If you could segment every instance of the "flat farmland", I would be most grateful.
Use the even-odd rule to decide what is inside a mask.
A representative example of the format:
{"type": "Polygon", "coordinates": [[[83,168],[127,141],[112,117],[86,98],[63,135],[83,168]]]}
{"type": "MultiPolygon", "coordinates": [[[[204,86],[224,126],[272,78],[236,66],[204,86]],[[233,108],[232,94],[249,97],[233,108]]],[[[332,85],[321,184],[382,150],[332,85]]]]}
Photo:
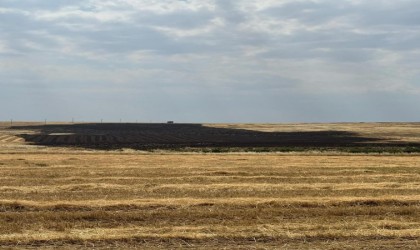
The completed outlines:
{"type": "Polygon", "coordinates": [[[420,155],[416,153],[345,153],[339,149],[362,143],[384,144],[391,147],[416,147],[418,124],[385,124],[381,127],[366,123],[368,130],[357,124],[315,125],[245,125],[213,125],[209,128],[217,139],[205,141],[212,136],[185,129],[184,133],[173,133],[177,139],[157,133],[156,137],[165,139],[164,143],[153,140],[130,139],[127,134],[148,134],[137,126],[129,133],[125,129],[89,130],[82,124],[83,132],[65,125],[53,125],[47,129],[35,124],[22,124],[17,128],[2,127],[0,153],[0,246],[6,248],[122,248],[280,249],[420,249],[420,155]],[[237,147],[288,147],[288,142],[310,147],[310,151],[268,152],[264,153],[248,152],[209,153],[195,150],[187,152],[195,146],[227,147],[233,143],[237,147]],[[105,150],[103,144],[92,140],[67,142],[63,136],[89,136],[103,135],[125,138],[114,142],[118,147],[105,150]],[[29,136],[62,136],[47,143],[38,143],[29,136]],[[313,147],[322,143],[331,147],[331,151],[314,151],[313,147]],[[268,143],[262,142],[274,131],[278,135],[268,143]],[[312,140],[302,140],[302,135],[313,135],[312,140]],[[226,142],[216,132],[226,135],[226,142]],[[192,144],[184,142],[187,135],[192,144]]]}

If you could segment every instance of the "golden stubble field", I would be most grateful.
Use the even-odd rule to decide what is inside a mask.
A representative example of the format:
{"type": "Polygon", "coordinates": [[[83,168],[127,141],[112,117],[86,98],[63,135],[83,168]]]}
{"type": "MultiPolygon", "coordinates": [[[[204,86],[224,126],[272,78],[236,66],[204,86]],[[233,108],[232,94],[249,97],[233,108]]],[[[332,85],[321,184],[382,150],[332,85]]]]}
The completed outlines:
{"type": "Polygon", "coordinates": [[[149,152],[130,150],[105,151],[75,148],[51,148],[43,146],[29,145],[20,139],[3,141],[0,151],[0,246],[4,248],[132,248],[273,249],[420,249],[420,154],[346,154],[337,152],[275,153],[228,153],[212,154],[163,151],[149,152]]]}

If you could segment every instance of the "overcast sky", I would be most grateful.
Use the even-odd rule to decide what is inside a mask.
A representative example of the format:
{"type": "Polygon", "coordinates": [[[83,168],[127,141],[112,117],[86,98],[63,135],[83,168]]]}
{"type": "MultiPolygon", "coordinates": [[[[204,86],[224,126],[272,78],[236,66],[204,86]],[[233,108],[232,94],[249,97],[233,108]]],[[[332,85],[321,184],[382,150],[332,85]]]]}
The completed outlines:
{"type": "Polygon", "coordinates": [[[102,118],[106,121],[129,121],[156,122],[170,120],[182,122],[314,122],[347,121],[420,121],[420,2],[416,0],[0,0],[0,120],[72,120],[98,121],[102,118]]]}

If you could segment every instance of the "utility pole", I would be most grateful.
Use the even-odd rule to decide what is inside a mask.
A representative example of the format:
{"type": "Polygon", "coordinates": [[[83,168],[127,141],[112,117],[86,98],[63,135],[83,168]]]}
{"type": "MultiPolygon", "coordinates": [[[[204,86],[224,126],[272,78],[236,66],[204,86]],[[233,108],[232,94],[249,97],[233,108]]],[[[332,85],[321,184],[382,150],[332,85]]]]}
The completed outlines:
{"type": "Polygon", "coordinates": [[[11,119],[10,122],[11,128],[13,125],[13,119],[11,119]]]}
{"type": "Polygon", "coordinates": [[[44,124],[45,125],[47,125],[47,119],[45,119],[44,124]]]}

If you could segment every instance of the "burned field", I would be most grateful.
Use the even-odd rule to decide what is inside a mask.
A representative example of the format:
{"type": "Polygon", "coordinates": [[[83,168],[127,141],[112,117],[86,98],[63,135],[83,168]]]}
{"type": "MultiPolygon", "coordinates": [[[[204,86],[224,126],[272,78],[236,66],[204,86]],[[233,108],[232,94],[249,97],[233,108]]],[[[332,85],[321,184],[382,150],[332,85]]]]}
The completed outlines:
{"type": "Polygon", "coordinates": [[[347,152],[420,152],[420,124],[413,123],[401,124],[374,123],[368,124],[268,124],[134,124],[107,124],[90,123],[86,124],[18,125],[9,129],[10,137],[5,137],[3,141],[15,141],[24,140],[27,144],[62,147],[73,147],[110,150],[115,149],[129,148],[139,150],[150,150],[161,149],[178,151],[241,152],[245,151],[270,152],[337,150],[347,152]]]}
{"type": "Polygon", "coordinates": [[[133,130],[121,129],[121,124],[92,124],[57,124],[50,127],[33,124],[22,124],[14,128],[4,127],[0,133],[0,246],[7,248],[58,248],[213,248],[256,249],[267,248],[300,249],[419,249],[420,232],[420,156],[416,153],[344,153],[342,147],[416,147],[419,126],[415,124],[326,124],[262,125],[249,124],[201,125],[153,124],[123,125],[134,126],[133,130]],[[260,153],[238,151],[260,148],[312,148],[306,151],[272,152],[260,153]],[[235,152],[203,153],[205,148],[236,148],[235,152]],[[329,151],[314,151],[318,147],[326,147],[329,151]]]}

